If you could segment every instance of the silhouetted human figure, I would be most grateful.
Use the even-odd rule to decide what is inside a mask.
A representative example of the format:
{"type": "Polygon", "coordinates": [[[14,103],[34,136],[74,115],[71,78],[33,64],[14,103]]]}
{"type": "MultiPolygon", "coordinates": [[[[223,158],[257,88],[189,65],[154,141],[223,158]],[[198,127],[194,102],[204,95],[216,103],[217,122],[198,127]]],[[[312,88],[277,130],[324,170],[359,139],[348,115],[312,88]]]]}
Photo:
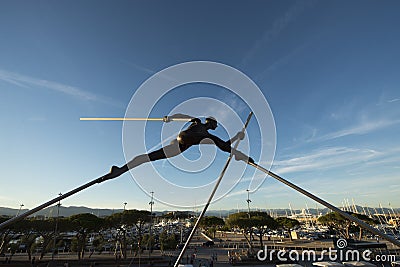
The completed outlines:
{"type": "Polygon", "coordinates": [[[241,152],[231,147],[231,144],[236,140],[244,138],[244,133],[238,132],[234,137],[227,141],[224,141],[218,137],[209,133],[208,130],[215,130],[218,125],[216,118],[210,117],[206,118],[205,123],[201,123],[201,119],[182,114],[176,114],[174,115],[164,117],[164,122],[169,122],[175,118],[184,119],[190,119],[191,123],[187,129],[179,133],[176,139],[174,140],[168,145],[158,150],[151,152],[148,154],[144,154],[137,156],[122,167],[112,166],[110,173],[104,177],[105,180],[117,177],[131,169],[147,162],[173,157],[178,155],[194,145],[205,144],[215,144],[220,149],[225,152],[232,153],[235,157],[235,159],[254,163],[254,160],[241,152]]]}

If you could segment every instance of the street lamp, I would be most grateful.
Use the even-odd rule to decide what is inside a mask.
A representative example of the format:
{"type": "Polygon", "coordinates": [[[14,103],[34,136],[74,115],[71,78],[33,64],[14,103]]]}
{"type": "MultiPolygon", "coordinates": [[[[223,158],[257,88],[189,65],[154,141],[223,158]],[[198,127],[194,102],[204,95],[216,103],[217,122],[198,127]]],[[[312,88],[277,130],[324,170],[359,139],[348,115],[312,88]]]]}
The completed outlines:
{"type": "Polygon", "coordinates": [[[152,239],[151,241],[152,236],[152,232],[153,218],[153,210],[154,200],[153,202],[154,198],[154,193],[153,191],[149,193],[151,193],[151,201],[149,202],[150,208],[150,214],[151,218],[149,230],[149,241],[150,245],[149,250],[149,258],[150,260],[150,256],[152,249],[152,239]]]}
{"type": "Polygon", "coordinates": [[[245,190],[247,191],[247,198],[246,202],[247,200],[248,210],[248,215],[250,219],[250,204],[251,200],[249,198],[249,194],[250,190],[249,189],[245,190]]]}
{"type": "Polygon", "coordinates": [[[123,219],[125,211],[126,211],[126,208],[127,202],[122,203],[124,204],[124,211],[121,217],[121,229],[123,233],[123,255],[125,260],[127,257],[127,252],[126,235],[126,229],[123,227],[124,219],[123,219]]]}
{"type": "MultiPolygon", "coordinates": [[[[57,205],[57,214],[55,226],[54,235],[53,246],[52,261],[54,260],[54,256],[56,248],[56,243],[58,232],[56,231],[58,231],[57,227],[58,229],[59,212],[60,207],[61,205],[60,200],[57,205]]],[[[59,196],[62,196],[62,193],[59,193],[59,196]]]]}
{"type": "Polygon", "coordinates": [[[17,217],[19,214],[21,210],[24,205],[25,204],[20,204],[20,207],[15,217],[17,217]]]}
{"type": "MultiPolygon", "coordinates": [[[[246,202],[247,200],[248,210],[248,215],[249,219],[251,218],[250,211],[250,205],[251,199],[250,201],[249,194],[250,190],[249,189],[245,190],[247,191],[247,198],[246,202]]],[[[252,238],[252,229],[250,229],[250,237],[249,242],[251,246],[252,238]]]]}

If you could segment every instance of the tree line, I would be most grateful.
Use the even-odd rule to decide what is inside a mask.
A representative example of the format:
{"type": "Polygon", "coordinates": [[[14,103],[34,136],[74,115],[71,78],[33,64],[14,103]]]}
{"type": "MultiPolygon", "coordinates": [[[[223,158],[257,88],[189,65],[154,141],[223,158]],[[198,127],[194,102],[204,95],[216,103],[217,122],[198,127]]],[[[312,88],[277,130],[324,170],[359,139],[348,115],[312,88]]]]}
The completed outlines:
{"type": "MultiPolygon", "coordinates": [[[[32,253],[39,250],[39,260],[41,260],[47,252],[58,253],[54,249],[58,247],[67,245],[69,250],[77,253],[78,259],[82,259],[85,255],[86,247],[89,237],[93,236],[92,247],[97,250],[102,250],[102,246],[106,241],[103,231],[109,229],[114,229],[115,234],[114,241],[120,245],[122,255],[126,258],[127,246],[127,239],[126,230],[130,227],[136,228],[137,236],[131,236],[129,242],[135,242],[139,243],[143,237],[143,226],[147,223],[151,221],[151,215],[149,211],[143,210],[125,210],[125,211],[108,216],[104,218],[100,218],[92,214],[87,213],[74,215],[67,218],[51,218],[44,220],[40,220],[33,218],[29,218],[18,222],[5,229],[0,230],[0,254],[9,253],[11,257],[23,246],[24,251],[28,253],[28,259],[31,260],[32,253]],[[70,244],[65,244],[66,242],[59,233],[73,233],[74,236],[70,244]],[[18,242],[11,242],[17,238],[18,242]]],[[[8,218],[1,217],[0,223],[6,221],[8,218]]]]}
{"type": "MultiPolygon", "coordinates": [[[[95,250],[101,252],[107,241],[103,231],[114,229],[113,242],[119,246],[119,252],[126,259],[128,247],[136,253],[143,248],[153,249],[157,243],[160,250],[174,249],[179,242],[179,237],[166,231],[153,235],[144,232],[146,225],[151,222],[154,217],[148,210],[126,210],[101,219],[93,214],[79,214],[64,218],[50,218],[46,220],[38,220],[34,218],[29,218],[16,223],[5,229],[0,230],[0,255],[10,253],[11,257],[23,246],[30,260],[34,251],[39,252],[39,260],[43,258],[46,253],[57,253],[56,248],[65,246],[65,241],[59,233],[73,233],[74,237],[69,245],[68,250],[76,252],[79,259],[85,258],[89,236],[92,240],[89,258],[95,250]],[[127,229],[136,229],[135,234],[129,234],[127,229]],[[19,242],[11,242],[17,238],[19,242]]],[[[289,232],[300,225],[299,221],[285,217],[273,218],[265,212],[257,211],[241,212],[230,214],[226,220],[213,216],[204,217],[200,223],[200,227],[214,239],[217,231],[227,231],[240,228],[252,251],[253,247],[251,240],[257,238],[262,249],[265,235],[268,231],[279,229],[289,232]]],[[[339,214],[332,212],[318,218],[319,223],[328,226],[331,232],[338,236],[349,238],[351,234],[357,232],[360,239],[363,235],[363,230],[339,214]]],[[[378,222],[363,215],[351,213],[352,215],[370,224],[375,224],[378,222]]],[[[0,217],[0,223],[5,221],[9,218],[0,217]]],[[[166,214],[163,218],[172,218],[171,214],[166,214]]]]}
{"type": "MultiPolygon", "coordinates": [[[[271,230],[281,229],[285,232],[288,232],[288,236],[292,241],[292,237],[290,231],[300,226],[300,222],[298,220],[286,217],[273,218],[265,212],[252,211],[250,212],[240,212],[229,215],[226,221],[216,217],[206,217],[200,224],[209,234],[215,238],[215,234],[217,230],[229,230],[233,228],[240,229],[250,248],[250,251],[253,251],[253,245],[251,241],[252,237],[258,238],[261,250],[264,246],[263,242],[267,232],[271,230]]],[[[364,234],[363,228],[354,223],[336,212],[331,212],[318,218],[318,223],[328,227],[328,231],[331,236],[342,237],[348,239],[358,233],[358,239],[361,240],[364,234]]],[[[361,220],[371,225],[377,225],[378,221],[365,215],[349,212],[348,213],[361,220]]]]}

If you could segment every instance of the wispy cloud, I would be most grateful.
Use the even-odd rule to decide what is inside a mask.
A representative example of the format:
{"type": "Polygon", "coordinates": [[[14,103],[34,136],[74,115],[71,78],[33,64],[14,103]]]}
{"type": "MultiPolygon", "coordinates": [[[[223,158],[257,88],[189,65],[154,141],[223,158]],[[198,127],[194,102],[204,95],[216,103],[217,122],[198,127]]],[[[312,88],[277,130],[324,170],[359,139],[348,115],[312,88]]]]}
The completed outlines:
{"type": "Polygon", "coordinates": [[[308,154],[303,155],[284,160],[274,160],[274,170],[280,173],[290,173],[304,171],[312,171],[336,168],[341,166],[345,166],[366,161],[378,156],[380,153],[374,150],[365,149],[361,149],[342,147],[333,147],[316,151],[312,151],[308,154]]]}
{"type": "MultiPolygon", "coordinates": [[[[298,155],[294,155],[290,156],[286,159],[278,159],[274,161],[272,171],[280,175],[293,174],[301,172],[317,173],[334,169],[340,169],[349,175],[349,171],[354,172],[355,168],[364,170],[363,172],[352,176],[352,178],[361,176],[363,179],[368,171],[364,169],[370,166],[377,161],[384,162],[391,162],[394,160],[389,156],[395,152],[386,153],[370,149],[343,147],[331,147],[322,149],[314,150],[298,155]],[[352,166],[350,169],[347,167],[352,166]]],[[[255,174],[255,175],[241,178],[240,184],[245,186],[253,192],[261,190],[260,186],[252,189],[252,185],[262,185],[266,179],[272,179],[265,175],[255,174]]],[[[321,182],[321,177],[319,177],[314,180],[307,179],[307,183],[317,183],[321,182]]],[[[324,186],[333,181],[329,180],[324,180],[324,186]]],[[[266,162],[260,162],[261,165],[265,166],[266,162]]]]}
{"type": "MultiPolygon", "coordinates": [[[[342,199],[350,196],[369,200],[366,201],[370,201],[371,197],[380,198],[385,197],[385,194],[399,191],[400,187],[396,187],[398,177],[394,175],[379,175],[374,177],[374,179],[369,179],[364,176],[348,179],[336,179],[340,177],[328,178],[316,177],[301,181],[294,179],[287,178],[305,190],[310,192],[313,194],[328,200],[329,202],[339,204],[342,199]]],[[[279,183],[271,183],[259,189],[254,196],[254,202],[259,201],[259,196],[267,197],[274,199],[289,192],[293,192],[293,190],[279,183]]],[[[291,201],[298,198],[300,195],[290,193],[285,199],[289,199],[291,201]]],[[[231,197],[235,197],[241,194],[235,192],[231,197]]],[[[241,195],[244,196],[243,191],[241,195]]]]}
{"type": "Polygon", "coordinates": [[[258,54],[261,50],[265,48],[265,46],[275,39],[282,31],[286,29],[288,25],[296,20],[299,16],[305,10],[309,7],[312,6],[315,1],[310,0],[308,1],[298,1],[285,12],[282,16],[275,20],[271,27],[266,30],[263,34],[260,40],[257,41],[249,50],[246,54],[242,61],[242,64],[245,65],[258,54]]]}
{"type": "MultiPolygon", "coordinates": [[[[291,195],[292,190],[284,185],[280,183],[276,182],[278,183],[270,183],[266,186],[259,188],[255,191],[250,191],[250,199],[253,199],[256,203],[261,195],[262,198],[266,197],[271,198],[282,198],[282,197],[286,198],[291,195]]],[[[245,190],[236,190],[231,192],[227,195],[224,197],[231,199],[245,200],[247,197],[247,191],[245,190]]]]}
{"type": "Polygon", "coordinates": [[[239,97],[231,93],[232,94],[224,94],[224,102],[239,114],[246,110],[247,107],[245,103],[239,99],[239,97]]]}
{"type": "Polygon", "coordinates": [[[399,168],[398,163],[399,161],[400,163],[400,148],[395,147],[390,149],[385,149],[385,153],[384,153],[378,158],[373,161],[367,162],[366,161],[366,165],[373,167],[380,166],[380,167],[385,166],[391,166],[391,168],[399,168]]]}
{"type": "Polygon", "coordinates": [[[74,97],[81,100],[98,102],[110,104],[116,106],[123,107],[123,105],[113,100],[106,97],[95,94],[76,87],[52,81],[41,79],[36,78],[16,73],[3,70],[0,70],[0,80],[16,85],[20,87],[27,88],[37,87],[44,88],[74,97]]]}
{"type": "Polygon", "coordinates": [[[305,48],[310,45],[310,42],[307,42],[296,47],[291,51],[285,55],[277,59],[276,61],[271,63],[267,68],[263,70],[258,74],[255,77],[256,80],[260,80],[264,78],[265,78],[268,73],[277,69],[285,65],[295,56],[305,48]]]}
{"type": "Polygon", "coordinates": [[[137,64],[133,62],[124,60],[121,61],[129,65],[130,66],[134,67],[136,69],[148,74],[151,74],[152,75],[156,73],[157,72],[153,70],[137,64]]]}
{"type": "Polygon", "coordinates": [[[365,134],[381,129],[400,123],[400,120],[395,120],[381,119],[383,120],[368,121],[352,126],[348,128],[337,131],[318,137],[314,138],[314,137],[309,140],[310,141],[323,141],[335,139],[351,135],[360,135],[365,134]]]}
{"type": "Polygon", "coordinates": [[[122,62],[123,62],[132,67],[140,71],[152,75],[150,76],[156,75],[168,81],[170,81],[179,82],[180,80],[178,77],[170,76],[163,72],[160,73],[161,70],[155,71],[157,70],[153,70],[144,66],[142,66],[130,61],[123,60],[122,62]]]}
{"type": "Polygon", "coordinates": [[[394,98],[396,99],[392,99],[387,101],[388,103],[392,103],[395,102],[400,101],[400,98],[394,98]]]}

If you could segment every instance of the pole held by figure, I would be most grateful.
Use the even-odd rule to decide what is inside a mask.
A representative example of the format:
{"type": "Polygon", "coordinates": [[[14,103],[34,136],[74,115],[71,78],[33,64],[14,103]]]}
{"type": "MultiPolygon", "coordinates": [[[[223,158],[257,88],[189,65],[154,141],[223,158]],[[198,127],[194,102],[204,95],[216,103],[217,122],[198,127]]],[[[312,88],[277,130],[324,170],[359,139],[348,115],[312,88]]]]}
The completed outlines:
{"type": "MultiPolygon", "coordinates": [[[[81,116],[80,121],[161,121],[165,122],[165,118],[127,118],[109,117],[82,117],[81,116]]],[[[170,121],[181,121],[185,122],[190,121],[190,119],[178,118],[173,118],[175,119],[170,119],[170,121]]]]}

